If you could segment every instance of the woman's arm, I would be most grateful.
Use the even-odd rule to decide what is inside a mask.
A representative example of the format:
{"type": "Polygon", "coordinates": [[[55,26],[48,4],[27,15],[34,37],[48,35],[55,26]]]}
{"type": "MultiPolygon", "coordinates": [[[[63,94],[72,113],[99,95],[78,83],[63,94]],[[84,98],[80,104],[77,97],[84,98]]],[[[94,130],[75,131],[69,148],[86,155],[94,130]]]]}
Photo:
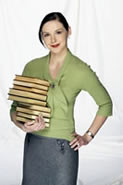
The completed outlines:
{"type": "MultiPolygon", "coordinates": [[[[106,116],[96,115],[95,118],[92,123],[89,129],[88,130],[95,136],[98,131],[102,126],[106,120],[108,118],[106,116]]],[[[86,132],[86,134],[87,134],[87,133],[86,132]]]]}
{"type": "Polygon", "coordinates": [[[16,120],[16,111],[14,111],[10,114],[11,118],[11,119],[15,125],[25,132],[30,132],[42,130],[44,129],[46,125],[45,126],[45,122],[42,116],[41,115],[37,117],[34,121],[32,121],[25,123],[24,124],[19,122],[19,121],[16,120]]]}
{"type": "Polygon", "coordinates": [[[16,111],[14,111],[10,114],[11,120],[17,127],[18,127],[23,130],[23,124],[16,120],[16,111]]]}
{"type": "Polygon", "coordinates": [[[88,130],[90,132],[88,133],[86,132],[83,136],[79,135],[76,133],[72,134],[76,137],[75,138],[70,144],[73,149],[76,145],[78,145],[75,149],[75,150],[79,148],[80,148],[80,146],[88,144],[93,138],[105,122],[107,118],[107,117],[112,115],[112,102],[111,98],[109,94],[103,85],[100,81],[96,74],[90,67],[85,64],[83,71],[81,73],[81,89],[89,93],[92,97],[95,102],[98,106],[98,109],[95,117],[93,121],[88,130]]]}
{"type": "Polygon", "coordinates": [[[73,134],[76,138],[72,140],[74,141],[70,142],[71,148],[75,148],[73,147],[77,146],[74,150],[80,149],[79,148],[83,145],[85,145],[89,143],[93,138],[93,136],[95,136],[98,131],[102,126],[106,120],[108,118],[105,116],[96,115],[95,118],[92,123],[88,130],[89,131],[91,132],[92,136],[90,136],[87,132],[82,136],[76,133],[73,133],[73,134]]]}

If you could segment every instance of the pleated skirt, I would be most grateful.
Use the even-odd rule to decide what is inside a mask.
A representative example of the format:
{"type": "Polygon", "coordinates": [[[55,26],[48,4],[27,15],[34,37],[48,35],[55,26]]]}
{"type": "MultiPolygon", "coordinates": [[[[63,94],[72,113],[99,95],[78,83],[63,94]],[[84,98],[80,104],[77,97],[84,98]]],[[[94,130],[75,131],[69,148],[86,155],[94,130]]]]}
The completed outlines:
{"type": "Polygon", "coordinates": [[[70,147],[69,143],[70,143],[68,140],[41,136],[35,135],[36,134],[27,133],[25,139],[24,149],[23,168],[23,174],[22,185],[77,185],[78,168],[79,154],[78,150],[76,151],[70,147]]]}

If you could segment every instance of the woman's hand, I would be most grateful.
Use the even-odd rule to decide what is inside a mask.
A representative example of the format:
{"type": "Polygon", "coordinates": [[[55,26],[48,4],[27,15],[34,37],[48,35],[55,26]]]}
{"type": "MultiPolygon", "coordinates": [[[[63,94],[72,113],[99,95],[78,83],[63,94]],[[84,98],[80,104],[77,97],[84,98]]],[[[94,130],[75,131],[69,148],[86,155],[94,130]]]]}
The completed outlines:
{"type": "Polygon", "coordinates": [[[75,151],[79,149],[81,146],[86,145],[92,140],[92,138],[86,134],[85,134],[82,136],[76,133],[71,134],[76,137],[70,142],[71,149],[72,148],[74,148],[75,151]]]}
{"type": "Polygon", "coordinates": [[[33,121],[32,121],[24,123],[23,127],[22,125],[22,130],[25,132],[30,132],[42,130],[45,128],[45,122],[42,116],[40,115],[33,121]]]}

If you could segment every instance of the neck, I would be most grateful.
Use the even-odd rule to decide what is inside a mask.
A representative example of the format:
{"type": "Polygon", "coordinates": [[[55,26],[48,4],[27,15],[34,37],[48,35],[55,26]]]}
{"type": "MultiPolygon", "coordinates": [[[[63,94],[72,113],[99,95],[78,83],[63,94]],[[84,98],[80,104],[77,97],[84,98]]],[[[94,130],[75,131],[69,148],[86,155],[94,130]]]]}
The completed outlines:
{"type": "Polygon", "coordinates": [[[52,53],[51,51],[51,58],[50,59],[51,63],[61,63],[64,59],[67,53],[68,49],[66,47],[64,50],[59,53],[52,53]]]}

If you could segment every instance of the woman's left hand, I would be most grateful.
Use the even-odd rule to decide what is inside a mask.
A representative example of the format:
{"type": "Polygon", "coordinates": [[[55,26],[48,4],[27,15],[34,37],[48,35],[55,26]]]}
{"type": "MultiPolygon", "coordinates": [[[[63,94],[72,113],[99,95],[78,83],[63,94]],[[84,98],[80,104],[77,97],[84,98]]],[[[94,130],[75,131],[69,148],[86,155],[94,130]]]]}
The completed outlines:
{"type": "Polygon", "coordinates": [[[72,149],[73,147],[75,151],[78,150],[81,146],[86,145],[93,139],[90,137],[86,134],[85,134],[82,136],[76,133],[71,134],[76,137],[69,143],[72,149]]]}

